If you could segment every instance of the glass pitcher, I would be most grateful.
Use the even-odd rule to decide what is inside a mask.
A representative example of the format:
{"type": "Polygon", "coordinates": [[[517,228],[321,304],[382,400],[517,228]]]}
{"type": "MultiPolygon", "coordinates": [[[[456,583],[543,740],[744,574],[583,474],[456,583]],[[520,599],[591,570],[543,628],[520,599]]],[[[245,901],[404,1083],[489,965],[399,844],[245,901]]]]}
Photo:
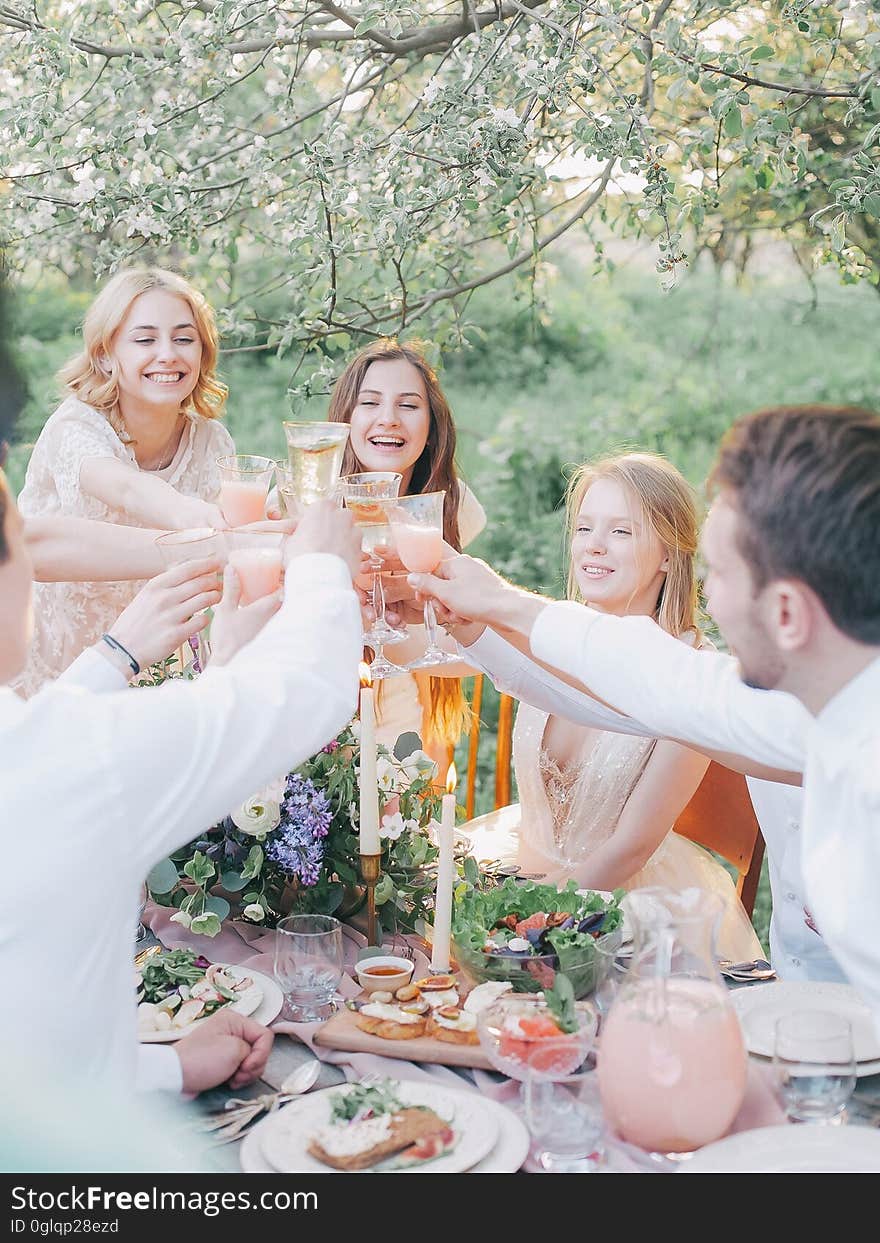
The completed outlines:
{"type": "Polygon", "coordinates": [[[678,891],[656,888],[634,889],[622,902],[633,929],[635,948],[631,967],[602,1026],[597,1066],[603,1110],[609,1127],[628,1142],[675,1159],[726,1135],[744,1099],[748,1058],[739,1021],[716,967],[715,942],[724,907],[718,895],[694,888],[678,891]]]}

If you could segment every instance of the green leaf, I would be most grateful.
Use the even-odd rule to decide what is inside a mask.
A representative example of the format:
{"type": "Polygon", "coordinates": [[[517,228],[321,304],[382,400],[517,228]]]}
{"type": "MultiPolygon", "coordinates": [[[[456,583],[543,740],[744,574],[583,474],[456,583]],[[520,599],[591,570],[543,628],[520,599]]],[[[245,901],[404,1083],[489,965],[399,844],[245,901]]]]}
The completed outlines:
{"type": "Polygon", "coordinates": [[[193,919],[190,925],[190,931],[197,934],[212,937],[218,935],[221,930],[221,923],[217,915],[212,912],[208,912],[197,916],[193,919]]]}
{"type": "Polygon", "coordinates": [[[177,868],[171,859],[166,858],[155,865],[149,872],[146,883],[152,894],[161,895],[169,894],[177,885],[179,878],[177,868]]]}
{"type": "Polygon", "coordinates": [[[196,851],[193,857],[184,867],[184,874],[198,886],[202,887],[215,876],[215,865],[200,851],[196,851]]]}
{"type": "Polygon", "coordinates": [[[865,211],[876,217],[880,218],[880,193],[871,193],[865,196],[863,203],[865,211]]]}
{"type": "Polygon", "coordinates": [[[238,892],[246,886],[248,878],[244,877],[239,871],[229,870],[221,873],[220,882],[226,891],[232,893],[238,892]]]}
{"type": "Polygon", "coordinates": [[[264,853],[263,849],[260,845],[256,844],[250,850],[244,865],[241,871],[241,876],[245,882],[254,879],[260,874],[264,860],[264,853]]]}
{"type": "Polygon", "coordinates": [[[231,908],[228,901],[218,896],[211,895],[206,898],[205,905],[205,911],[215,914],[218,918],[221,921],[228,917],[231,908]]]}
{"type": "Polygon", "coordinates": [[[774,56],[774,49],[767,45],[760,45],[751,52],[751,57],[752,61],[757,61],[767,59],[774,56]]]}
{"type": "Polygon", "coordinates": [[[763,189],[769,189],[774,180],[774,171],[772,167],[769,163],[765,163],[755,172],[755,178],[758,188],[763,189]]]}
{"type": "Polygon", "coordinates": [[[724,133],[729,137],[736,137],[742,135],[742,120],[740,111],[738,107],[734,105],[728,109],[724,116],[723,127],[724,133]]]}
{"type": "Polygon", "coordinates": [[[837,216],[833,219],[830,229],[830,240],[832,248],[835,253],[839,253],[843,250],[846,243],[846,216],[842,213],[837,216]]]}

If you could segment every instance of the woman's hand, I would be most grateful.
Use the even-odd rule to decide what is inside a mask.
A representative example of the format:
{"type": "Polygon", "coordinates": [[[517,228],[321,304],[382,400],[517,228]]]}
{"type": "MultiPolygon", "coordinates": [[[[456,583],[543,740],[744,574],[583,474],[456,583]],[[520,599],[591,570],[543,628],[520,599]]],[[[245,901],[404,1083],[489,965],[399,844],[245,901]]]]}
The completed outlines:
{"type": "Polygon", "coordinates": [[[153,578],[139,593],[118,618],[109,632],[137,661],[142,669],[169,656],[191,636],[202,630],[209,620],[204,610],[220,602],[219,575],[221,564],[215,557],[176,565],[153,578]]]}
{"type": "Polygon", "coordinates": [[[217,530],[223,530],[228,529],[229,525],[218,505],[193,497],[179,496],[180,504],[173,516],[180,529],[184,529],[192,527],[210,527],[217,530]]]}
{"type": "Polygon", "coordinates": [[[277,612],[282,600],[281,591],[258,599],[249,605],[240,606],[241,591],[238,576],[233,568],[227,564],[223,574],[223,590],[222,599],[215,610],[211,636],[212,644],[211,665],[224,665],[260,632],[268,620],[277,612]]]}

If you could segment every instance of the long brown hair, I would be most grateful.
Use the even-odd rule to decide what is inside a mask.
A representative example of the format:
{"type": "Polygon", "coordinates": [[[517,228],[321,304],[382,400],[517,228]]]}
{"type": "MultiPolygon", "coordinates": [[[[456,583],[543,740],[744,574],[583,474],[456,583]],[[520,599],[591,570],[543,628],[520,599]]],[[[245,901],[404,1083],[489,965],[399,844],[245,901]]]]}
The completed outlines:
{"type": "Polygon", "coordinates": [[[586,492],[598,479],[607,479],[619,484],[634,502],[668,554],[668,568],[659,594],[656,616],[661,628],[676,636],[693,631],[700,635],[698,593],[695,560],[698,542],[699,523],[697,506],[693,490],[675,466],[661,456],[644,452],[630,452],[601,459],[578,467],[570,479],[566,496],[566,526],[569,554],[568,593],[569,599],[581,599],[570,555],[570,547],[577,525],[578,515],[586,492]]]}
{"type": "MultiPolygon", "coordinates": [[[[445,491],[444,520],[444,540],[460,552],[459,509],[463,488],[455,463],[456,431],[452,412],[435,372],[418,342],[401,343],[394,339],[382,339],[365,346],[349,362],[334,385],[328,412],[328,420],[349,423],[368,369],[376,361],[406,361],[418,371],[424,383],[428,401],[430,421],[426,444],[413,469],[409,487],[410,495],[445,491]]],[[[424,742],[434,741],[454,745],[470,721],[470,710],[458,679],[430,677],[428,681],[429,701],[424,742]]],[[[364,470],[349,441],[343,462],[342,474],[354,474],[364,470]]]]}
{"type": "Polygon", "coordinates": [[[184,299],[190,306],[202,345],[198,382],[183,408],[192,408],[205,419],[222,415],[227,389],[215,376],[219,344],[213,311],[206,299],[183,277],[174,272],[158,268],[135,268],[120,271],[104,286],[87,311],[83,325],[83,349],[59,370],[58,378],[71,394],[103,414],[122,438],[127,438],[119,406],[116,370],[113,364],[113,338],[124,321],[134,300],[146,292],[160,290],[184,299]],[[112,361],[109,376],[102,364],[107,357],[112,361]]]}

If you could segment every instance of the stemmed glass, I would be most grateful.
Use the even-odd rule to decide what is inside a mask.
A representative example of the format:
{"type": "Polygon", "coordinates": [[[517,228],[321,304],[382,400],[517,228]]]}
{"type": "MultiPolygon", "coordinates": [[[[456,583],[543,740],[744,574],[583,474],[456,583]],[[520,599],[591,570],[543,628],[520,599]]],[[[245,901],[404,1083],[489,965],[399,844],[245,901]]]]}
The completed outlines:
{"type": "Polygon", "coordinates": [[[282,919],[276,926],[274,962],[275,977],[285,996],[287,1016],[297,1022],[323,1021],[333,1013],[333,998],[342,978],[343,968],[342,926],[338,920],[330,916],[315,914],[295,914],[282,919]]]}
{"type": "Polygon", "coordinates": [[[331,496],[339,476],[350,430],[348,424],[335,422],[283,422],[288,449],[290,476],[288,485],[289,495],[284,495],[289,514],[291,499],[299,507],[307,506],[321,499],[331,496]]]}
{"type": "MultiPolygon", "coordinates": [[[[432,573],[443,558],[443,512],[445,491],[401,497],[388,508],[389,520],[397,553],[406,570],[416,573],[432,573]]],[[[459,661],[459,656],[445,651],[438,645],[437,620],[431,599],[426,599],[424,605],[424,622],[429,644],[423,655],[405,666],[407,670],[425,669],[459,661]]]]}
{"type": "MultiPolygon", "coordinates": [[[[206,527],[171,531],[157,537],[155,543],[167,568],[190,561],[214,558],[221,562],[226,561],[226,549],[222,534],[212,528],[206,527]]],[[[195,658],[193,662],[197,672],[207,664],[210,654],[210,624],[199,633],[194,634],[187,640],[195,658]]],[[[181,659],[181,668],[187,663],[181,659]]]]}
{"type": "Polygon", "coordinates": [[[385,598],[381,574],[382,560],[374,554],[379,546],[391,544],[392,539],[388,516],[388,502],[393,502],[398,496],[402,475],[391,472],[370,472],[343,477],[339,482],[339,491],[357,526],[362,529],[362,547],[370,556],[372,571],[372,601],[375,617],[372,627],[363,635],[363,643],[376,652],[370,667],[371,678],[375,679],[402,673],[402,668],[389,661],[383,654],[383,644],[403,641],[408,637],[406,631],[390,627],[385,616],[385,598]]]}
{"type": "Polygon", "coordinates": [[[840,1124],[844,1119],[845,1107],[855,1088],[856,1066],[851,1023],[843,1016],[829,1011],[815,1010],[798,1010],[782,1016],[776,1020],[773,1063],[779,1099],[790,1121],[803,1123],[840,1124]]]}
{"type": "Polygon", "coordinates": [[[217,458],[217,464],[221,479],[219,502],[224,518],[232,528],[260,521],[264,518],[266,501],[275,467],[274,461],[270,458],[253,455],[236,454],[217,458]]]}

